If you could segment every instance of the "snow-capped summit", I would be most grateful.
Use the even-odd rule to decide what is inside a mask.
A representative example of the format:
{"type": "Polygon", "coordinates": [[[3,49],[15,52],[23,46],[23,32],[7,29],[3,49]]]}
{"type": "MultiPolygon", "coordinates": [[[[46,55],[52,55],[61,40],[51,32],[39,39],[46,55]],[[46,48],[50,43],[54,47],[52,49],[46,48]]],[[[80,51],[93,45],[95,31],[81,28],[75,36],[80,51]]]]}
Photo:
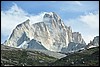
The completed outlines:
{"type": "MultiPolygon", "coordinates": [[[[64,48],[68,47],[70,42],[74,42],[82,44],[84,43],[84,39],[83,41],[82,36],[79,35],[81,34],[74,35],[72,32],[72,31],[71,27],[67,27],[62,20],[57,14],[53,12],[48,12],[50,13],[45,13],[43,17],[43,22],[39,22],[34,24],[30,24],[30,20],[29,19],[22,23],[16,26],[16,27],[13,31],[10,37],[4,44],[5,45],[11,46],[14,47],[27,48],[36,49],[34,48],[39,49],[41,49],[39,48],[50,50],[50,51],[61,52],[62,48],[64,48]],[[77,38],[77,42],[76,40],[77,38]],[[34,41],[35,40],[37,41],[34,41]]],[[[77,48],[78,49],[81,47],[77,48]]]]}

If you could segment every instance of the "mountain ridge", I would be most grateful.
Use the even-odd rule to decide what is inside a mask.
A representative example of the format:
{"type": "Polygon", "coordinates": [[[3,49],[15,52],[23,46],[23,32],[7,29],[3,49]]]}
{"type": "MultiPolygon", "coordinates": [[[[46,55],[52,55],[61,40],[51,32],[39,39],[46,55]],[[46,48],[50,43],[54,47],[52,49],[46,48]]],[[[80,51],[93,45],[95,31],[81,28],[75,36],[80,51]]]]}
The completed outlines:
{"type": "Polygon", "coordinates": [[[44,48],[45,49],[56,52],[63,52],[62,49],[65,49],[66,51],[74,49],[77,50],[80,49],[86,46],[86,44],[83,38],[82,37],[81,33],[77,32],[72,32],[72,30],[70,26],[69,27],[65,25],[61,18],[55,13],[53,12],[48,12],[50,13],[45,13],[43,17],[43,21],[41,23],[41,21],[34,24],[30,24],[30,20],[29,19],[22,23],[16,26],[16,27],[13,31],[10,37],[4,44],[5,45],[16,47],[18,47],[22,44],[23,44],[27,47],[20,47],[23,48],[27,48],[29,47],[32,49],[36,48],[39,49],[41,48],[36,47],[31,48],[30,46],[31,43],[29,43],[32,39],[37,40],[34,42],[37,42],[41,47],[41,44],[44,48]],[[68,49],[68,46],[70,46],[70,43],[74,45],[72,45],[73,48],[72,48],[68,49]],[[78,47],[77,47],[74,48],[75,47],[73,46],[77,46],[78,43],[78,47]],[[82,45],[83,47],[79,47],[82,45]],[[26,40],[26,44],[25,42],[26,40]],[[72,42],[74,43],[71,43],[72,42]]]}

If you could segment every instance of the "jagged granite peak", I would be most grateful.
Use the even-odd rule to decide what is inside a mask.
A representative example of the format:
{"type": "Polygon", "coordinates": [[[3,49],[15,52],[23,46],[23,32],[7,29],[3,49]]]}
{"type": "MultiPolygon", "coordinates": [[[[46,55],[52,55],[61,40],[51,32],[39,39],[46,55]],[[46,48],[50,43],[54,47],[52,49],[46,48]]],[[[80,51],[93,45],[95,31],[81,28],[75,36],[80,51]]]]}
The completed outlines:
{"type": "MultiPolygon", "coordinates": [[[[86,44],[81,35],[79,32],[73,32],[72,35],[72,41],[68,43],[68,47],[63,47],[61,50],[61,52],[68,53],[69,52],[73,52],[84,49],[86,46],[86,44]]],[[[69,28],[70,30],[70,27],[69,28]]]]}
{"type": "Polygon", "coordinates": [[[81,35],[79,32],[73,32],[72,34],[73,42],[75,43],[86,44],[81,35]]]}
{"type": "Polygon", "coordinates": [[[99,36],[98,36],[94,37],[95,38],[91,41],[90,42],[89,44],[88,42],[88,46],[87,44],[86,49],[93,48],[94,47],[98,47],[99,45],[99,36]]]}
{"type": "Polygon", "coordinates": [[[99,36],[95,36],[97,37],[94,37],[93,42],[94,47],[95,46],[99,46],[99,36]]]}
{"type": "Polygon", "coordinates": [[[29,38],[26,40],[29,40],[30,38],[30,41],[33,35],[32,34],[32,28],[29,22],[29,20],[26,20],[26,21],[16,26],[16,27],[13,31],[10,37],[7,41],[5,41],[4,45],[13,46],[14,47],[18,47],[21,43],[19,44],[17,43],[21,41],[24,42],[25,38],[29,38]],[[22,38],[22,39],[21,40],[21,38],[22,38]]]}
{"type": "Polygon", "coordinates": [[[44,14],[43,19],[48,18],[52,19],[56,19],[56,21],[62,19],[54,12],[47,12],[49,13],[45,13],[45,16],[44,14]]]}
{"type": "Polygon", "coordinates": [[[81,43],[79,44],[84,44],[84,40],[83,40],[81,35],[78,33],[79,34],[74,34],[72,31],[71,27],[69,27],[71,26],[67,27],[62,20],[57,14],[53,12],[48,12],[50,13],[45,13],[43,17],[43,21],[41,22],[36,23],[34,24],[30,24],[30,20],[29,19],[22,23],[16,26],[16,27],[13,31],[10,37],[4,44],[5,45],[11,46],[14,47],[29,48],[33,49],[37,48],[38,50],[38,47],[35,45],[39,45],[39,49],[40,49],[40,47],[48,50],[57,52],[61,52],[62,48],[64,48],[68,47],[70,42],[81,43]],[[40,42],[42,43],[37,43],[40,42]],[[78,40],[75,40],[76,39],[78,40]],[[34,41],[35,40],[37,41],[34,41]],[[35,43],[37,44],[34,44],[35,43]]]}
{"type": "Polygon", "coordinates": [[[21,27],[23,25],[27,26],[30,25],[30,20],[28,18],[27,20],[20,24],[15,27],[21,27]]]}
{"type": "MultiPolygon", "coordinates": [[[[86,45],[86,44],[81,35],[79,32],[73,32],[72,35],[72,42],[71,40],[68,44],[68,47],[64,47],[60,50],[63,52],[66,53],[70,52],[68,53],[73,52],[84,49],[86,45]]],[[[69,28],[70,30],[70,27],[69,28]]]]}

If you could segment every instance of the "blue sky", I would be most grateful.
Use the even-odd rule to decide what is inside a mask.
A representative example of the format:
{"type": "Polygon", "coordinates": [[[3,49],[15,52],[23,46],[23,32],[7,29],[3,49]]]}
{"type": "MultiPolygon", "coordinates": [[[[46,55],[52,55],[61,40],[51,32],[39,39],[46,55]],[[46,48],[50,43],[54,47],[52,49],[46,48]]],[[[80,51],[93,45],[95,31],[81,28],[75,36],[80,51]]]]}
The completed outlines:
{"type": "Polygon", "coordinates": [[[94,38],[92,37],[99,35],[99,1],[2,1],[1,4],[1,43],[2,43],[6,40],[7,40],[10,35],[12,31],[15,27],[18,24],[27,19],[27,17],[33,18],[36,20],[31,20],[35,23],[38,19],[42,20],[41,18],[45,11],[46,12],[54,12],[59,15],[64,22],[67,26],[71,26],[73,31],[73,32],[77,31],[81,33],[83,38],[84,38],[86,42],[88,42],[94,38]]]}

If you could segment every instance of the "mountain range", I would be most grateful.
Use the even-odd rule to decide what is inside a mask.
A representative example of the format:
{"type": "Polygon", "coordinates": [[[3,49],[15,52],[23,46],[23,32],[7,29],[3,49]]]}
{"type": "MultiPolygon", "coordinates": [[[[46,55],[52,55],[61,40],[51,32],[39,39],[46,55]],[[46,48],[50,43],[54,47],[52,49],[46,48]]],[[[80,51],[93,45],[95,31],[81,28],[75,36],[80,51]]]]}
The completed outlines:
{"type": "Polygon", "coordinates": [[[16,27],[13,31],[9,39],[4,42],[4,46],[5,45],[18,48],[24,48],[37,49],[48,50],[56,52],[63,52],[76,51],[80,49],[85,47],[86,45],[86,44],[83,38],[82,37],[81,33],[77,32],[72,32],[72,30],[70,26],[69,27],[65,25],[63,21],[60,17],[59,15],[58,15],[54,12],[49,12],[45,13],[43,17],[43,21],[38,22],[34,24],[31,23],[29,19],[28,19],[22,23],[16,26],[16,27]]]}

